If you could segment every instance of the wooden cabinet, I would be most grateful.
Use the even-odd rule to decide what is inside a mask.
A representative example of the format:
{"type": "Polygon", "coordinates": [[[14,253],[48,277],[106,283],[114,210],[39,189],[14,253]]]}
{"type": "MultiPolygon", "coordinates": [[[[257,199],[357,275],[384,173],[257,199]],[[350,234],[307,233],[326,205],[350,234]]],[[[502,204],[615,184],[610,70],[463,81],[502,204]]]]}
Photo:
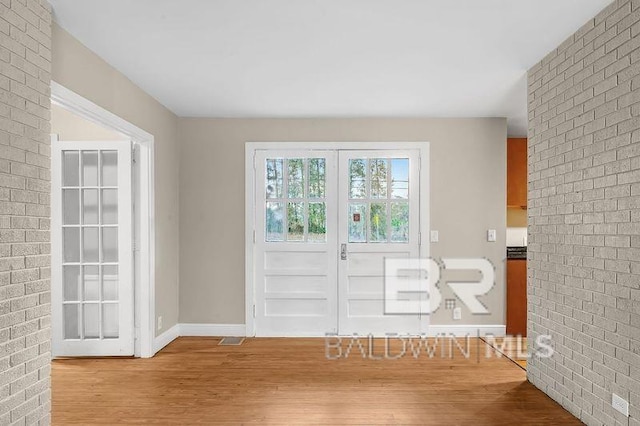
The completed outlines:
{"type": "Polygon", "coordinates": [[[511,207],[526,208],[527,204],[527,138],[509,138],[507,141],[507,206],[511,207]]]}
{"type": "Polygon", "coordinates": [[[506,280],[507,284],[506,331],[507,335],[520,335],[526,338],[527,332],[527,261],[524,259],[507,259],[507,273],[506,280]]]}

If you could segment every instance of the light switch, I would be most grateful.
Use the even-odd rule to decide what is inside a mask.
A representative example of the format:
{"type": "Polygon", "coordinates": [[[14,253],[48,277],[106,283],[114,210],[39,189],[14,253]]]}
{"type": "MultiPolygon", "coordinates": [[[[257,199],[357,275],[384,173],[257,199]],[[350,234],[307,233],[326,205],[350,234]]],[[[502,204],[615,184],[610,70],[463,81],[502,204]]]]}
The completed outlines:
{"type": "Polygon", "coordinates": [[[437,243],[439,240],[439,232],[436,230],[432,230],[430,233],[430,242],[433,243],[437,243]]]}
{"type": "Polygon", "coordinates": [[[496,242],[497,238],[497,235],[496,230],[490,229],[487,232],[487,241],[490,242],[496,242]]]}

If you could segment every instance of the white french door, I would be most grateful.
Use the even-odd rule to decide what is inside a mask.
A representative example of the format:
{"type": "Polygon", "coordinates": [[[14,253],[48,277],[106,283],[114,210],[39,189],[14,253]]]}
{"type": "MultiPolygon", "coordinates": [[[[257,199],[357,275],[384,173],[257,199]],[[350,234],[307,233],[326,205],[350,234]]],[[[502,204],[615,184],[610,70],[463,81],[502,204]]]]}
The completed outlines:
{"type": "Polygon", "coordinates": [[[337,331],[337,314],[336,293],[337,268],[335,254],[337,234],[329,231],[337,228],[336,193],[336,153],[331,151],[257,151],[255,159],[257,181],[256,192],[256,240],[255,299],[260,302],[255,304],[256,336],[296,336],[319,335],[337,331]]]}
{"type": "Polygon", "coordinates": [[[52,351],[54,356],[113,356],[134,355],[134,306],[132,231],[132,176],[131,141],[101,141],[79,142],[53,141],[52,146],[52,351]]]}
{"type": "Polygon", "coordinates": [[[426,317],[385,311],[384,258],[419,258],[420,187],[419,150],[257,150],[254,159],[255,178],[254,195],[254,323],[256,336],[322,336],[326,333],[353,334],[417,333],[426,328],[426,317]]]}
{"type": "Polygon", "coordinates": [[[419,184],[418,153],[414,151],[364,151],[341,151],[339,155],[339,219],[338,230],[340,250],[338,296],[339,302],[339,334],[348,335],[352,333],[382,335],[387,333],[416,334],[420,332],[420,315],[391,313],[386,309],[384,296],[385,292],[384,269],[386,258],[419,258],[419,184]]]}

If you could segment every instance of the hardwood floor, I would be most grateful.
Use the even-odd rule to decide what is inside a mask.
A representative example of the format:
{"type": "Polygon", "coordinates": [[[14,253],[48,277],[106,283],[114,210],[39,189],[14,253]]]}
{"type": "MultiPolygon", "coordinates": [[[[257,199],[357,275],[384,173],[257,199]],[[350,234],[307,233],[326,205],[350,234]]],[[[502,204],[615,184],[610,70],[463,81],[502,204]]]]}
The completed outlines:
{"type": "Polygon", "coordinates": [[[487,341],[487,339],[483,339],[484,342],[490,345],[502,354],[525,370],[527,369],[527,337],[506,337],[504,338],[496,338],[492,341],[487,341]]]}
{"type": "MultiPolygon", "coordinates": [[[[52,361],[52,424],[113,424],[136,423],[175,424],[370,424],[470,425],[572,425],[581,423],[549,398],[526,381],[525,372],[505,358],[485,358],[488,346],[477,338],[471,341],[469,359],[464,358],[454,345],[453,358],[442,359],[440,348],[433,359],[422,353],[417,359],[408,354],[399,359],[363,359],[355,345],[348,358],[326,359],[324,339],[248,339],[240,346],[217,346],[218,338],[184,338],[176,340],[151,359],[72,359],[52,361]]],[[[374,346],[372,353],[376,356],[384,353],[384,346],[374,346]]],[[[395,341],[389,353],[398,354],[401,346],[395,341]]],[[[344,355],[349,341],[343,341],[341,347],[344,355]]],[[[367,352],[367,339],[361,341],[367,352]]],[[[332,348],[330,354],[338,354],[338,349],[332,348]]]]}

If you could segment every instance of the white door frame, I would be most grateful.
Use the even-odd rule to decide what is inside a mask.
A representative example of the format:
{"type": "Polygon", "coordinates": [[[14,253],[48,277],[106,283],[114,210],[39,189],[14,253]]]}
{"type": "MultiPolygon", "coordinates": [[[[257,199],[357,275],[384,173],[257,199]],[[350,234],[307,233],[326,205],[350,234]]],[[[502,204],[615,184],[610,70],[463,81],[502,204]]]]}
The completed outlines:
{"type": "Polygon", "coordinates": [[[134,183],[134,198],[135,210],[134,225],[139,238],[134,246],[135,266],[134,328],[135,332],[134,356],[145,358],[154,356],[155,320],[155,242],[154,165],[155,149],[154,136],[52,80],[51,85],[51,102],[87,120],[120,133],[131,139],[138,148],[135,159],[139,167],[138,182],[134,183]]]}
{"type": "MultiPolygon", "coordinates": [[[[430,212],[430,175],[429,171],[430,157],[430,142],[419,141],[415,142],[245,142],[245,322],[245,336],[255,336],[255,323],[254,319],[255,299],[254,289],[255,283],[254,271],[255,227],[255,177],[254,157],[257,150],[397,150],[418,149],[420,153],[420,212],[430,212]]],[[[420,257],[425,258],[430,255],[429,238],[430,225],[429,220],[430,214],[421,215],[419,227],[420,257]]]]}

